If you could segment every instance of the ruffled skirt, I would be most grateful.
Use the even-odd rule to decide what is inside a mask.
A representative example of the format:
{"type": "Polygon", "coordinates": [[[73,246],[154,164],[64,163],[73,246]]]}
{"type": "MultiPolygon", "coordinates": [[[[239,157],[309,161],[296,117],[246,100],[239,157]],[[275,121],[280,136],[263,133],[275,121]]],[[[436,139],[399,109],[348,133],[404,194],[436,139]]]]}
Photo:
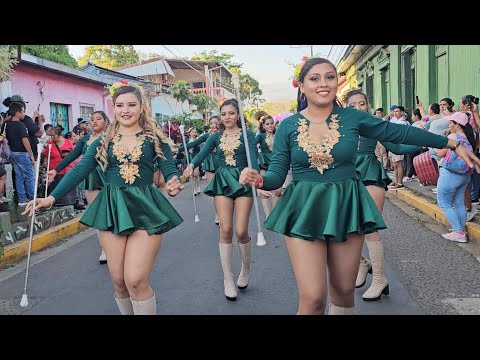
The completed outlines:
{"type": "Polygon", "coordinates": [[[308,240],[320,239],[330,241],[345,242],[349,234],[366,234],[375,232],[386,227],[380,212],[360,179],[352,178],[330,183],[324,183],[301,181],[292,181],[264,224],[266,228],[278,233],[288,236],[308,240]]]}
{"type": "Polygon", "coordinates": [[[132,186],[120,186],[109,184],[105,184],[95,199],[88,207],[80,222],[87,226],[100,230],[110,231],[116,234],[124,235],[128,235],[137,230],[146,230],[149,235],[158,234],[162,234],[178,226],[183,220],[170,203],[155,186],[149,185],[140,187],[132,186]]]}

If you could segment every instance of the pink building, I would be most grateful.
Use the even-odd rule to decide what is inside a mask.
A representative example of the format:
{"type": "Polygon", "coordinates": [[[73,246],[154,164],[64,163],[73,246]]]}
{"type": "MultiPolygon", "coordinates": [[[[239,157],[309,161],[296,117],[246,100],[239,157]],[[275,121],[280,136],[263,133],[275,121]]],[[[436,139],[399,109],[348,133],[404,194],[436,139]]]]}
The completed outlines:
{"type": "Polygon", "coordinates": [[[113,109],[111,97],[106,87],[122,79],[132,80],[136,82],[142,82],[131,76],[101,68],[91,64],[78,69],[74,69],[67,66],[26,54],[22,54],[22,61],[13,68],[15,72],[11,79],[11,94],[21,94],[27,102],[27,114],[31,116],[39,105],[40,113],[45,115],[46,122],[54,125],[61,124],[66,131],[71,131],[76,124],[79,117],[89,119],[91,114],[95,111],[104,111],[110,119],[113,115],[113,109]]]}

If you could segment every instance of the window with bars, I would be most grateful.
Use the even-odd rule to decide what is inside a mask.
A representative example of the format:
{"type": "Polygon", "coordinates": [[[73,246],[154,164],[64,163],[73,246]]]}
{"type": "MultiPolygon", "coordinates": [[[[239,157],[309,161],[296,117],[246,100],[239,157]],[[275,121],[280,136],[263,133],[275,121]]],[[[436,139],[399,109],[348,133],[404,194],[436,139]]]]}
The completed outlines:
{"type": "Polygon", "coordinates": [[[84,119],[85,120],[90,121],[91,116],[95,110],[94,107],[94,105],[80,105],[80,117],[84,119]]]}
{"type": "Polygon", "coordinates": [[[407,111],[410,115],[415,107],[414,95],[415,97],[415,82],[414,59],[414,51],[415,50],[411,49],[401,54],[401,103],[400,105],[404,106],[407,111]]]}

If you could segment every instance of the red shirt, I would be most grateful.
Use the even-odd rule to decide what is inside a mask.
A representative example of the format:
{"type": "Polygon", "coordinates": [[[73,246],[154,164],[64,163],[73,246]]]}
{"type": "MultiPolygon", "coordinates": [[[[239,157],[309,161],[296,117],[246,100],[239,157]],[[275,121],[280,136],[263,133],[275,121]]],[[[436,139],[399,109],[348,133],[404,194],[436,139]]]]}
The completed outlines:
{"type": "MultiPolygon", "coordinates": [[[[50,158],[49,171],[56,168],[60,163],[63,160],[53,140],[49,140],[43,154],[48,162],[48,152],[49,144],[51,144],[51,151],[50,158]]],[[[74,146],[69,139],[64,139],[63,145],[59,147],[62,154],[65,158],[74,148],[74,146]]],[[[76,165],[73,161],[64,169],[57,174],[65,174],[69,171],[76,165]]]]}

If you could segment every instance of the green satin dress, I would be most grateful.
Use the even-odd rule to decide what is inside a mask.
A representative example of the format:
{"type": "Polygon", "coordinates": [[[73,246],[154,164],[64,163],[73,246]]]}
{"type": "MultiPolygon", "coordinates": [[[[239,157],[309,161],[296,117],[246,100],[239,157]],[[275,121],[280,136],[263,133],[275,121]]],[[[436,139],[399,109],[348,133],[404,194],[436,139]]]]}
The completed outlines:
{"type": "Polygon", "coordinates": [[[259,133],[256,137],[256,144],[260,144],[260,152],[258,155],[258,162],[260,169],[267,170],[271,160],[271,157],[272,151],[269,147],[266,141],[266,138],[267,134],[265,133],[259,133]]]}
{"type": "Polygon", "coordinates": [[[356,164],[359,136],[397,143],[443,148],[449,139],[413,127],[394,124],[379,119],[368,113],[349,108],[335,107],[327,120],[329,130],[324,139],[323,146],[314,145],[308,136],[309,120],[299,113],[287,118],[280,124],[275,136],[275,144],[269,169],[263,176],[264,181],[262,189],[273,190],[282,186],[291,164],[293,179],[279,202],[265,222],[265,228],[284,235],[312,241],[317,240],[344,242],[349,234],[366,234],[387,228],[382,217],[356,170],[356,164]]]}
{"type": "MultiPolygon", "coordinates": [[[[359,140],[358,151],[356,161],[356,170],[360,173],[360,177],[365,186],[373,185],[388,190],[388,186],[391,182],[391,181],[382,165],[378,160],[375,154],[375,151],[377,140],[364,137],[360,137],[359,140]]],[[[395,154],[405,154],[418,152],[422,150],[422,146],[393,144],[389,142],[380,142],[387,150],[395,154]]]]}
{"type": "MultiPolygon", "coordinates": [[[[89,145],[88,143],[90,139],[92,134],[88,134],[78,141],[75,147],[60,163],[55,169],[58,173],[83,154],[85,154],[88,149],[89,145]]],[[[82,190],[100,190],[103,186],[105,181],[105,177],[103,172],[99,165],[97,166],[82,183],[81,186],[82,190]]]]}
{"type": "MultiPolygon", "coordinates": [[[[213,151],[209,153],[203,162],[203,169],[208,172],[215,173],[219,165],[218,162],[218,158],[217,153],[215,148],[213,151]]],[[[200,136],[195,140],[191,142],[187,143],[187,149],[198,148],[198,150],[194,153],[195,157],[199,152],[199,145],[207,141],[211,133],[207,133],[200,136]]],[[[183,152],[183,146],[181,146],[178,151],[178,153],[183,152]]],[[[189,158],[192,159],[192,157],[189,158]]]]}
{"type": "MultiPolygon", "coordinates": [[[[146,230],[149,235],[164,233],[179,225],[183,220],[165,197],[153,184],[153,177],[155,164],[160,170],[167,181],[178,174],[169,144],[163,142],[161,146],[165,159],[156,158],[154,143],[147,137],[141,146],[141,155],[139,161],[132,163],[138,166],[139,177],[123,178],[120,173],[120,163],[118,159],[113,153],[113,142],[110,143],[108,151],[109,163],[105,173],[105,184],[95,199],[89,206],[80,221],[87,226],[100,230],[110,231],[116,234],[128,235],[137,230],[146,230]]],[[[98,165],[95,157],[97,148],[100,144],[100,139],[96,139],[89,148],[77,166],[65,176],[56,188],[51,194],[55,199],[60,198],[71,189],[75,187],[93,171],[98,165]]],[[[144,133],[143,132],[136,134],[137,138],[144,133]]]]}
{"type": "MultiPolygon", "coordinates": [[[[241,196],[251,197],[253,196],[251,187],[242,185],[238,182],[241,170],[248,166],[242,130],[239,134],[239,146],[234,150],[233,158],[229,157],[226,159],[225,154],[221,147],[221,140],[224,133],[222,132],[211,134],[199,154],[192,160],[192,164],[196,167],[200,165],[212,151],[216,150],[218,155],[218,167],[212,180],[203,192],[207,195],[212,197],[219,196],[226,196],[234,199],[241,196]]],[[[251,159],[252,167],[259,170],[258,163],[256,157],[256,148],[255,135],[248,129],[247,134],[251,159]]]]}

